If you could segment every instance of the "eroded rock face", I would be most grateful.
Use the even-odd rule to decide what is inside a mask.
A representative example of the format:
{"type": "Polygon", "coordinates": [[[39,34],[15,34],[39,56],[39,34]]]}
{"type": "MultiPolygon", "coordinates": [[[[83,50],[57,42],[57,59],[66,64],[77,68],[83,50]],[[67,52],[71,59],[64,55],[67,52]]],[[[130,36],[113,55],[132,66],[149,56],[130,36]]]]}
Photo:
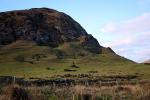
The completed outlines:
{"type": "Polygon", "coordinates": [[[101,50],[103,47],[99,45],[98,41],[91,35],[87,35],[89,36],[85,36],[83,41],[82,44],[84,48],[93,53],[101,53],[101,50]]]}
{"type": "Polygon", "coordinates": [[[60,43],[66,41],[72,41],[78,39],[76,38],[82,35],[87,35],[87,32],[75,21],[72,18],[65,14],[54,10],[45,8],[40,8],[42,9],[34,9],[18,11],[4,12],[0,13],[0,44],[8,44],[18,39],[22,38],[24,39],[36,41],[38,43],[40,43],[47,44],[51,42],[60,43]]]}
{"type": "Polygon", "coordinates": [[[0,45],[6,45],[18,40],[22,39],[26,40],[30,40],[35,42],[40,45],[47,45],[53,47],[55,47],[62,43],[67,42],[76,41],[80,41],[79,39],[80,37],[84,37],[84,40],[82,40],[82,45],[90,51],[93,52],[99,52],[101,47],[96,39],[90,35],[81,27],[79,23],[78,23],[69,16],[61,12],[56,11],[56,10],[45,8],[32,8],[34,9],[25,10],[13,11],[5,12],[1,12],[0,15],[0,45]]]}

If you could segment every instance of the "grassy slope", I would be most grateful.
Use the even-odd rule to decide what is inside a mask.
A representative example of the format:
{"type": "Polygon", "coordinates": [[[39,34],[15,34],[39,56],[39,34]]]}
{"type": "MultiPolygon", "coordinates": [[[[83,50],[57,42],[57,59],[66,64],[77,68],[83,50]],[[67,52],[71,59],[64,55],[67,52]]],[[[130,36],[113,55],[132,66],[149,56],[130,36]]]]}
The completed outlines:
{"type": "Polygon", "coordinates": [[[56,75],[61,75],[71,73],[69,74],[74,74],[89,73],[89,71],[98,71],[98,73],[96,74],[103,75],[131,75],[140,74],[142,79],[150,79],[150,67],[149,65],[139,64],[134,63],[123,58],[110,53],[98,54],[94,55],[82,49],[82,47],[74,45],[77,43],[64,44],[60,46],[57,48],[53,49],[46,46],[38,46],[32,43],[31,43],[22,42],[18,44],[16,43],[0,49],[0,76],[4,76],[9,75],[24,77],[28,78],[31,77],[38,77],[43,78],[50,77],[56,75]],[[22,56],[26,58],[31,59],[34,54],[43,54],[47,56],[42,58],[38,61],[33,61],[34,63],[33,64],[28,62],[19,62],[14,59],[18,56],[22,56]],[[80,67],[81,68],[76,69],[78,71],[74,72],[65,72],[64,69],[74,69],[76,68],[72,68],[68,67],[73,63],[71,62],[75,62],[76,65],[80,67]],[[64,51],[66,55],[70,55],[62,59],[57,59],[56,54],[57,50],[58,51],[60,50],[64,51]],[[82,53],[81,52],[85,54],[87,56],[79,56],[78,52],[82,53]],[[49,68],[49,70],[46,69],[49,68]]]}

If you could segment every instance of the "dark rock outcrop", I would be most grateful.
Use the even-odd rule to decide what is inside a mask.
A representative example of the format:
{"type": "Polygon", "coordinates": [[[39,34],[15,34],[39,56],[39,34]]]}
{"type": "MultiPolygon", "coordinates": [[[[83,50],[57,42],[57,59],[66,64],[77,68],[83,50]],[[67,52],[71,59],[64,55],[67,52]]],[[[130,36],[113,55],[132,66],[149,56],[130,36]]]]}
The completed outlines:
{"type": "Polygon", "coordinates": [[[28,10],[16,11],[4,12],[0,13],[0,44],[8,44],[19,39],[24,39],[31,40],[35,41],[40,44],[48,44],[48,45],[53,43],[56,44],[66,41],[71,41],[76,40],[79,36],[83,35],[87,35],[87,32],[75,21],[69,16],[61,12],[56,11],[51,9],[45,8],[35,8],[33,9],[28,10]]]}
{"type": "Polygon", "coordinates": [[[65,42],[80,41],[84,48],[93,53],[100,53],[102,48],[99,44],[97,40],[91,35],[88,34],[81,26],[81,25],[74,20],[69,16],[61,12],[56,11],[56,10],[45,8],[35,8],[27,10],[22,10],[5,12],[1,12],[0,15],[0,45],[6,45],[14,42],[21,39],[25,40],[29,40],[35,42],[40,45],[47,45],[51,47],[56,47],[60,44],[65,42]]]}
{"type": "Polygon", "coordinates": [[[89,51],[93,53],[100,53],[101,51],[102,46],[100,46],[98,42],[92,35],[87,35],[89,36],[84,37],[84,39],[82,43],[83,47],[89,51]]]}

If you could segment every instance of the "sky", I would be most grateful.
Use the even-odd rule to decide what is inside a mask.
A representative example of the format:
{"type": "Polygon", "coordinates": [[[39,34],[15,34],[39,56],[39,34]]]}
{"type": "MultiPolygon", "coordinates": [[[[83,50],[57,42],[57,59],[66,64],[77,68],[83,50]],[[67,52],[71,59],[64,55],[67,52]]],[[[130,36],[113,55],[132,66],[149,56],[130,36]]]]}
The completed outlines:
{"type": "Polygon", "coordinates": [[[146,60],[150,59],[150,0],[0,0],[0,12],[8,11],[13,10],[17,10],[34,8],[38,8],[45,7],[54,9],[65,13],[69,15],[74,19],[81,24],[84,29],[90,34],[91,34],[99,41],[100,45],[107,47],[111,47],[116,53],[122,56],[137,62],[142,62],[146,60]]]}

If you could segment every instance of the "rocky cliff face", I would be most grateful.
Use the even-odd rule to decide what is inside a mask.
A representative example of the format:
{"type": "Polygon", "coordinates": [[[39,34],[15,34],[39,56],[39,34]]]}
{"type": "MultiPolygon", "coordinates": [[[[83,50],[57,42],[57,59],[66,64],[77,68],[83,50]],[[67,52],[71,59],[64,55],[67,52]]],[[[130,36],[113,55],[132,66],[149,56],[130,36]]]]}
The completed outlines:
{"type": "Polygon", "coordinates": [[[51,47],[56,47],[60,44],[66,42],[76,41],[80,41],[82,46],[84,47],[88,50],[95,53],[100,53],[102,47],[101,47],[96,39],[92,36],[88,34],[87,33],[80,25],[79,23],[78,23],[69,16],[61,12],[56,11],[56,10],[45,8],[32,8],[34,9],[25,10],[13,11],[5,12],[1,12],[0,15],[0,45],[6,45],[21,39],[25,40],[29,40],[35,42],[40,45],[47,45],[51,47]]]}
{"type": "Polygon", "coordinates": [[[146,64],[150,65],[150,60],[148,60],[142,63],[146,64]]]}

